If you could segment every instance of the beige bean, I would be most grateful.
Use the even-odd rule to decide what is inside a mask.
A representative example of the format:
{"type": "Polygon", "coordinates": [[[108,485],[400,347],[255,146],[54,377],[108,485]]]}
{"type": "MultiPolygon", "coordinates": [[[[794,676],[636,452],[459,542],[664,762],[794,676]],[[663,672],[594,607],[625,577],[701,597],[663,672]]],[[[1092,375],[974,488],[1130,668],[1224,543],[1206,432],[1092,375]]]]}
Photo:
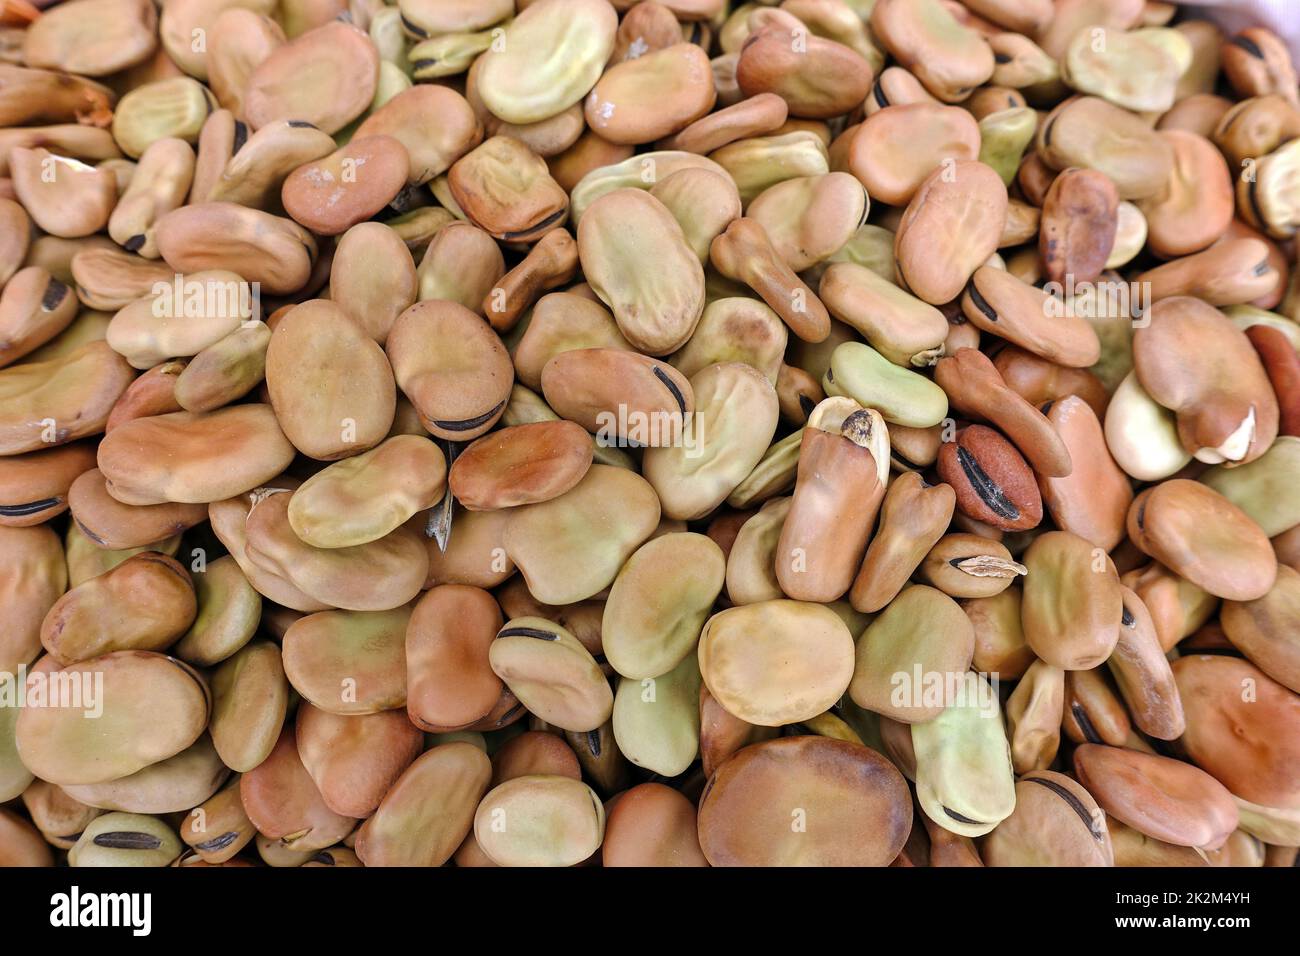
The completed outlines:
{"type": "Polygon", "coordinates": [[[49,234],[66,238],[78,238],[97,232],[107,224],[118,198],[116,181],[108,170],[89,166],[77,160],[59,156],[42,147],[31,149],[16,147],[10,151],[10,171],[15,195],[36,224],[49,234]]]}
{"type": "Polygon", "coordinates": [[[753,725],[774,726],[800,722],[823,712],[841,696],[852,681],[854,667],[853,640],[848,628],[834,612],[823,606],[793,600],[773,600],[723,610],[709,619],[702,631],[699,650],[700,669],[709,691],[729,712],[753,725]]]}
{"type": "Polygon", "coordinates": [[[622,333],[631,345],[653,355],[664,355],[677,349],[690,337],[704,308],[704,272],[681,229],[661,202],[639,189],[618,189],[594,201],[580,220],[577,236],[580,261],[593,290],[610,307],[622,333]],[[657,264],[653,270],[646,268],[651,261],[657,264]]]}
{"type": "Polygon", "coordinates": [[[82,674],[102,675],[101,718],[93,724],[85,719],[81,709],[24,707],[18,719],[16,739],[20,758],[40,778],[59,785],[100,783],[120,779],[183,751],[198,739],[208,722],[210,699],[208,689],[198,673],[179,661],[148,651],[124,650],[70,666],[62,671],[71,678],[82,674]],[[140,687],[149,687],[148,693],[140,693],[140,687]],[[109,726],[117,731],[104,733],[109,726]]]}
{"type": "Polygon", "coordinates": [[[286,515],[290,496],[286,489],[263,489],[248,515],[246,526],[248,559],[256,565],[286,579],[311,598],[326,605],[347,610],[370,611],[388,610],[406,603],[417,595],[428,573],[427,554],[417,534],[404,525],[377,540],[350,547],[324,549],[305,544],[295,534],[286,515]]]}
{"type": "Polygon", "coordinates": [[[549,118],[582,99],[594,87],[613,49],[618,22],[616,12],[606,0],[582,0],[577,4],[562,5],[555,0],[542,0],[529,6],[506,30],[500,50],[489,50],[479,78],[480,95],[491,112],[510,123],[530,123],[549,118]]]}
{"type": "Polygon", "coordinates": [[[58,445],[103,432],[109,414],[134,377],[129,364],[103,341],[91,341],[62,356],[43,361],[33,360],[0,370],[0,454],[13,455],[58,445]]]}
{"type": "Polygon", "coordinates": [[[307,282],[317,250],[316,242],[309,232],[291,220],[226,202],[205,202],[176,209],[160,218],[155,225],[155,236],[160,253],[169,266],[181,273],[223,269],[234,272],[248,282],[259,282],[268,293],[287,294],[301,289],[307,282]]]}
{"type": "Polygon", "coordinates": [[[426,429],[438,437],[462,441],[476,438],[488,431],[502,416],[513,382],[513,369],[506,350],[492,329],[470,310],[447,300],[415,303],[398,317],[391,329],[385,348],[397,385],[417,409],[426,429]]]}
{"type": "Polygon", "coordinates": [[[313,300],[293,308],[276,323],[266,354],[266,382],[277,420],[297,450],[321,460],[335,460],[362,452],[381,442],[392,426],[396,392],[392,370],[381,348],[337,306],[325,300],[313,300]]]}
{"type": "Polygon", "coordinates": [[[652,534],[660,518],[660,503],[650,484],[639,475],[613,466],[593,464],[579,483],[558,498],[513,509],[506,519],[504,542],[506,553],[522,572],[534,597],[547,604],[568,604],[589,598],[608,586],[631,553],[652,534]]]}

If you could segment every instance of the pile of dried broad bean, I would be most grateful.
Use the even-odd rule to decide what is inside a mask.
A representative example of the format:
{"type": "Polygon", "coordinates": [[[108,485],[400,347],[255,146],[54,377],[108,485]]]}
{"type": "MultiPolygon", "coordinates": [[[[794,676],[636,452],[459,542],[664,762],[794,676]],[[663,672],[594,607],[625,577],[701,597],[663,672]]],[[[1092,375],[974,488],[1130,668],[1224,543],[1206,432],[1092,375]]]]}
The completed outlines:
{"type": "Polygon", "coordinates": [[[1158,0],[532,0],[65,0],[5,0],[0,49],[0,865],[149,865],[1292,865],[1300,833],[1300,97],[1288,49],[1264,28],[1233,35],[1158,0]]]}

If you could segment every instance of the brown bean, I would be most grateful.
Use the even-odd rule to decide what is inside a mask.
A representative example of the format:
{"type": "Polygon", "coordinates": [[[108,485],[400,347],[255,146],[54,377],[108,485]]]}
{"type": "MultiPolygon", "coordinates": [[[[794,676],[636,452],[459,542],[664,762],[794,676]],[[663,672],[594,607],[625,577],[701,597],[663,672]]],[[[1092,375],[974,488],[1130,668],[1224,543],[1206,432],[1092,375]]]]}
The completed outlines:
{"type": "Polygon", "coordinates": [[[1190,759],[1241,799],[1268,807],[1293,808],[1300,804],[1300,779],[1295,758],[1296,738],[1293,731],[1300,717],[1300,699],[1245,660],[1222,655],[1186,655],[1171,664],[1185,713],[1187,728],[1181,740],[1190,759]]]}
{"type": "Polygon", "coordinates": [[[1125,536],[1125,516],[1134,495],[1129,480],[1114,461],[1107,447],[1101,424],[1094,412],[1085,401],[1072,394],[1044,405],[1048,420],[1053,424],[1069,452],[1073,470],[1067,477],[1038,476],[1038,482],[1046,508],[1059,528],[1073,533],[1107,551],[1113,550],[1125,536]]]}
{"type": "Polygon", "coordinates": [[[309,122],[332,135],[363,113],[373,100],[380,58],[374,44],[367,35],[349,23],[331,22],[306,32],[274,51],[249,74],[244,97],[244,112],[253,128],[258,129],[277,119],[301,120],[309,122]]]}
{"type": "Polygon", "coordinates": [[[1263,597],[1273,586],[1277,572],[1276,558],[1265,534],[1251,518],[1217,492],[1203,484],[1184,479],[1172,479],[1139,493],[1130,507],[1127,519],[1128,534],[1139,548],[1190,581],[1218,597],[1239,601],[1250,601],[1263,597]]]}
{"type": "Polygon", "coordinates": [[[1058,477],[1070,476],[1073,467],[1068,448],[1043,414],[1006,386],[993,364],[984,354],[973,348],[961,348],[953,356],[946,356],[936,364],[935,381],[947,394],[953,408],[960,412],[988,420],[1010,438],[1039,475],[1058,477]]]}
{"type": "Polygon", "coordinates": [[[303,850],[317,850],[333,845],[351,832],[357,821],[336,813],[327,806],[319,790],[306,769],[299,754],[294,726],[285,727],[271,753],[263,763],[243,775],[240,781],[241,800],[249,819],[264,837],[281,841],[285,846],[303,850]]]}
{"type": "Polygon", "coordinates": [[[473,726],[493,711],[505,687],[489,663],[488,650],[504,623],[500,608],[487,591],[460,585],[441,585],[428,590],[414,606],[407,632],[406,653],[408,672],[407,712],[412,723],[426,731],[443,732],[473,726]]]}
{"type": "Polygon", "coordinates": [[[804,31],[803,25],[797,23],[797,32],[784,24],[772,24],[751,35],[742,49],[736,68],[736,80],[746,97],[768,92],[775,93],[784,99],[793,117],[830,118],[849,112],[864,99],[871,85],[872,75],[870,64],[855,51],[844,45],[804,31]]]}
{"type": "Polygon", "coordinates": [[[1042,518],[1042,499],[1032,472],[1015,448],[995,430],[974,424],[958,432],[956,439],[941,446],[938,461],[939,476],[956,491],[957,506],[964,514],[1005,530],[1023,530],[1037,526],[1042,518]]]}
{"type": "Polygon", "coordinates": [[[82,473],[67,491],[67,502],[74,520],[83,533],[100,547],[114,549],[136,548],[155,543],[177,534],[207,519],[207,504],[181,504],[169,503],[139,506],[124,504],[109,494],[104,476],[98,468],[91,468],[82,473]]]}
{"type": "Polygon", "coordinates": [[[1074,769],[1082,784],[1096,799],[1103,809],[1139,830],[1161,840],[1179,845],[1214,849],[1221,846],[1238,824],[1237,810],[1227,790],[1212,777],[1192,766],[1172,759],[1128,750],[1086,744],[1075,750],[1074,769]]]}
{"type": "Polygon", "coordinates": [[[409,161],[404,145],[392,136],[376,135],[356,138],[329,156],[300,166],[285,179],[281,194],[285,209],[293,219],[319,235],[338,235],[383,209],[399,192],[408,179],[409,161]]]}
{"type": "Polygon", "coordinates": [[[701,848],[711,865],[888,865],[902,848],[911,825],[912,809],[905,781],[889,762],[861,744],[803,735],[749,746],[722,765],[711,779],[700,804],[699,827],[701,848]],[[823,822],[813,834],[791,831],[790,819],[801,810],[823,822]],[[865,830],[850,823],[864,813],[883,822],[882,827],[865,830]],[[807,773],[814,764],[823,772],[807,773]]]}
{"type": "Polygon", "coordinates": [[[909,203],[898,228],[895,244],[896,265],[904,286],[925,301],[935,305],[945,303],[957,297],[973,273],[995,252],[1005,224],[1007,204],[1006,189],[997,173],[988,166],[977,161],[959,160],[934,171],[923,181],[909,203]]]}
{"type": "Polygon", "coordinates": [[[1044,199],[1039,236],[1039,247],[1050,278],[1059,284],[1071,275],[1076,284],[1093,282],[1099,277],[1111,254],[1116,234],[1119,196],[1114,185],[1106,175],[1095,170],[1070,168],[1061,172],[1053,182],[1044,199]]]}

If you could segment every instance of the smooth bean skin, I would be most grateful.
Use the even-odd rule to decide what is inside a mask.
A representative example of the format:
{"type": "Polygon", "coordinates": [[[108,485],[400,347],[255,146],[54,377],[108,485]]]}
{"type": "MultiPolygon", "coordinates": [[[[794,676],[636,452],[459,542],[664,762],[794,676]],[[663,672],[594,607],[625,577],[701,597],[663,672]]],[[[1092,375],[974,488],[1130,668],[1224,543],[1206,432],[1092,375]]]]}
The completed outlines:
{"type": "Polygon", "coordinates": [[[712,866],[793,865],[839,865],[886,866],[899,853],[913,819],[903,776],[878,754],[857,744],[816,737],[796,737],[769,741],[743,749],[720,767],[711,780],[701,803],[699,822],[700,846],[712,866]],[[804,834],[792,832],[788,821],[798,805],[820,822],[804,834]],[[817,786],[804,789],[801,770],[812,764],[824,765],[829,772],[817,775],[817,786]],[[862,812],[880,820],[882,826],[867,833],[849,822],[862,812]]]}
{"type": "Polygon", "coordinates": [[[0,865],[362,867],[919,866],[1290,866],[1300,838],[1300,101],[1294,44],[1246,3],[1226,28],[1184,0],[6,0],[0,13],[0,865]]]}
{"type": "Polygon", "coordinates": [[[480,803],[474,819],[474,832],[479,845],[496,864],[506,866],[571,866],[585,859],[598,848],[604,836],[605,822],[604,808],[590,787],[580,781],[552,775],[528,775],[506,782],[489,792],[480,803]]]}

